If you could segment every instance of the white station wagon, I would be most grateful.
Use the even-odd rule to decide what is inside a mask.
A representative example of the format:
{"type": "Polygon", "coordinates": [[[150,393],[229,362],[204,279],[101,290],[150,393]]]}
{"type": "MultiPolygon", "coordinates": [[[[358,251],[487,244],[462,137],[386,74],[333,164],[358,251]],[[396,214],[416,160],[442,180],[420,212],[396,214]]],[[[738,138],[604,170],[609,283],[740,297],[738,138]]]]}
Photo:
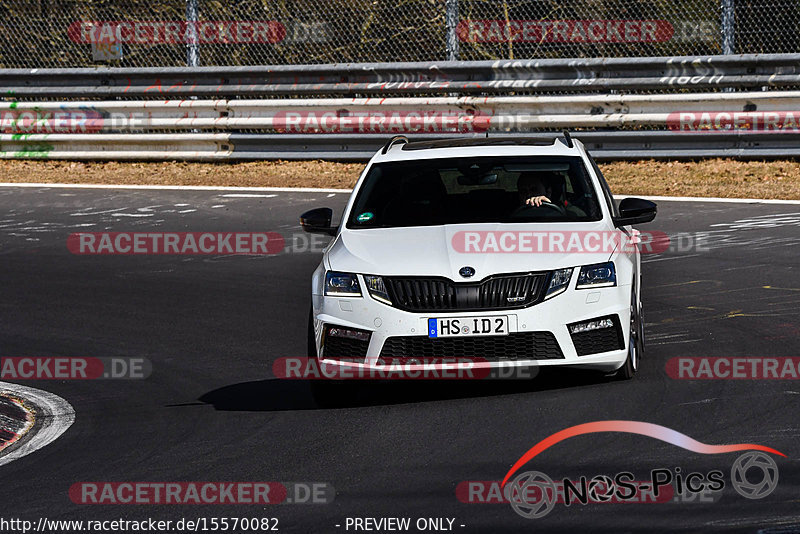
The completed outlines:
{"type": "Polygon", "coordinates": [[[411,142],[395,136],[368,163],[354,189],[338,226],[332,226],[333,210],[321,207],[302,214],[300,222],[306,231],[334,236],[312,278],[312,306],[309,322],[309,356],[331,365],[379,369],[394,357],[423,362],[427,359],[460,358],[475,359],[475,366],[573,366],[633,377],[644,349],[639,246],[632,225],[654,220],[657,205],[644,199],[626,198],[617,205],[601,172],[581,143],[565,133],[551,138],[480,138],[411,142]]]}

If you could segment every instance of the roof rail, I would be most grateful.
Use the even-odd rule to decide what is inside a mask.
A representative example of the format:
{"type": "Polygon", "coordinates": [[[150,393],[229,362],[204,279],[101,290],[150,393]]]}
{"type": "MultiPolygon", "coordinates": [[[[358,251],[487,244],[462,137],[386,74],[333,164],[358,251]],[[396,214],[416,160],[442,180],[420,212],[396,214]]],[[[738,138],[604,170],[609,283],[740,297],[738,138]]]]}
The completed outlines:
{"type": "Polygon", "coordinates": [[[563,130],[562,132],[565,140],[565,145],[569,148],[575,147],[570,134],[567,130],[563,130]]]}
{"type": "Polygon", "coordinates": [[[391,138],[383,147],[380,154],[386,154],[389,149],[396,143],[401,142],[406,145],[409,141],[407,137],[402,135],[396,135],[391,138]]]}

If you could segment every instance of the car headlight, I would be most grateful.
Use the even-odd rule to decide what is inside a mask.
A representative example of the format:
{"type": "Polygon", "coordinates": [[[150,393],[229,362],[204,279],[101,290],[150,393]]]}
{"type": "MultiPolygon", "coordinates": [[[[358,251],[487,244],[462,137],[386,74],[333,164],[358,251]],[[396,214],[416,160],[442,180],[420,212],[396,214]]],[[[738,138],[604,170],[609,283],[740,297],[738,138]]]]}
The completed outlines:
{"type": "Polygon", "coordinates": [[[325,282],[324,293],[326,296],[349,297],[359,297],[362,295],[356,274],[328,271],[325,276],[325,282]]]}
{"type": "Polygon", "coordinates": [[[382,277],[371,275],[364,275],[365,282],[369,293],[375,299],[388,305],[392,305],[390,298],[382,277]]]}
{"type": "Polygon", "coordinates": [[[547,299],[557,295],[565,291],[570,281],[573,270],[572,268],[553,271],[550,277],[549,284],[544,298],[547,299]]]}
{"type": "Polygon", "coordinates": [[[594,288],[616,286],[616,280],[615,267],[613,262],[590,265],[581,267],[577,282],[576,289],[594,288]]]}

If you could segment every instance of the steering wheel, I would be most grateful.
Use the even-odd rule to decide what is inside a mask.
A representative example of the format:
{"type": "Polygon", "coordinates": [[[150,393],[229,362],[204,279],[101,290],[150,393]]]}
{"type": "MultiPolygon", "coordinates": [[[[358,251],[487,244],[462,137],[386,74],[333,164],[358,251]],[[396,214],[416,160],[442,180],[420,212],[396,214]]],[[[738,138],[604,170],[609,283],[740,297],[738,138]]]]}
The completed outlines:
{"type": "Polygon", "coordinates": [[[556,210],[562,215],[566,215],[566,209],[562,206],[560,206],[551,202],[543,201],[540,206],[529,205],[527,204],[517,207],[509,216],[513,217],[517,216],[528,210],[533,209],[540,207],[545,207],[556,210]]]}

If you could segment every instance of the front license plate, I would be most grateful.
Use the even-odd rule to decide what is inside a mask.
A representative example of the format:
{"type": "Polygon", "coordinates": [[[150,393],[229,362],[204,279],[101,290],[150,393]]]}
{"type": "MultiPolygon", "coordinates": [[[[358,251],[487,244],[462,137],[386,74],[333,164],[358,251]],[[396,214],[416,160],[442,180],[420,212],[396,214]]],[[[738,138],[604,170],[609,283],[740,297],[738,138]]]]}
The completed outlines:
{"type": "Polygon", "coordinates": [[[491,317],[466,317],[444,318],[432,318],[428,319],[428,337],[432,338],[451,337],[460,337],[499,335],[508,335],[509,331],[508,325],[509,323],[508,316],[493,316],[491,317]]]}

